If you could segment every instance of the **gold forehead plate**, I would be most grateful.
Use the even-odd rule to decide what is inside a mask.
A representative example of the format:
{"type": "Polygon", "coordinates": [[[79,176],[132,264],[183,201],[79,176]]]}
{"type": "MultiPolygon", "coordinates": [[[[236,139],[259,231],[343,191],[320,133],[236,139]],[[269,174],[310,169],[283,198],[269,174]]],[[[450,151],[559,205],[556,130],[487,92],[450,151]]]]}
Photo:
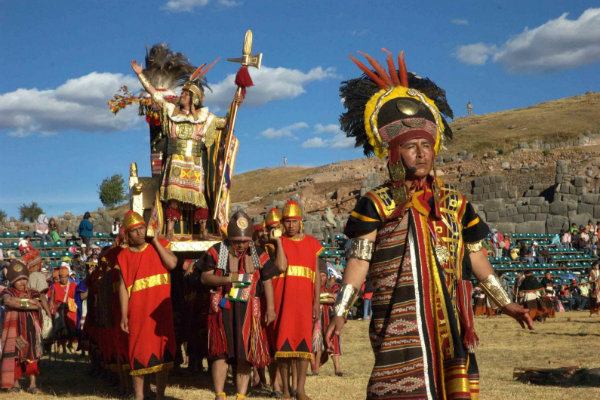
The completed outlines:
{"type": "Polygon", "coordinates": [[[14,269],[15,272],[21,272],[23,270],[23,266],[20,264],[16,264],[13,269],[14,269]]]}
{"type": "Polygon", "coordinates": [[[396,100],[396,106],[400,112],[404,114],[405,115],[411,116],[416,114],[419,110],[420,106],[420,104],[416,103],[415,102],[408,99],[401,99],[403,98],[396,100]]]}

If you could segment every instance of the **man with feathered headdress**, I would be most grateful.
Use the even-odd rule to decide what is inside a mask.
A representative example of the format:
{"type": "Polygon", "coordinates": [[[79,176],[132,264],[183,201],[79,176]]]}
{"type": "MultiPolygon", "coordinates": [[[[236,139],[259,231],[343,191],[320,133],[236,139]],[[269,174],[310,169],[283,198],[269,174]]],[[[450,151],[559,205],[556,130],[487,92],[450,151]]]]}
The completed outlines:
{"type": "MultiPolygon", "coordinates": [[[[160,200],[164,205],[164,213],[154,210],[153,215],[161,214],[157,221],[167,220],[166,238],[173,239],[175,223],[185,220],[190,224],[199,224],[200,233],[203,238],[208,238],[207,223],[209,216],[209,195],[206,191],[207,173],[210,163],[205,149],[210,148],[217,138],[217,129],[225,126],[225,120],[209,112],[208,107],[203,107],[204,91],[206,84],[205,75],[217,60],[207,67],[203,65],[194,69],[183,54],[171,52],[166,45],[157,45],[152,48],[146,59],[148,71],[144,71],[143,66],[132,59],[131,66],[145,89],[151,95],[153,102],[160,108],[158,118],[149,115],[150,119],[155,118],[162,128],[153,140],[153,146],[163,137],[167,139],[165,158],[158,164],[163,166],[160,171],[160,200]],[[182,84],[182,89],[178,104],[171,103],[162,89],[172,89],[182,84]],[[186,218],[184,210],[192,212],[193,218],[186,218]],[[150,75],[159,87],[155,87],[145,73],[150,75]]],[[[162,228],[151,219],[150,228],[162,228]]],[[[242,99],[236,97],[236,101],[241,103],[242,99]]],[[[191,226],[186,231],[192,232],[191,226]]],[[[160,161],[152,159],[152,163],[160,161]]],[[[153,164],[153,174],[156,172],[153,164]]]]}
{"type": "Polygon", "coordinates": [[[453,116],[445,98],[445,92],[429,80],[407,72],[402,53],[399,57],[399,71],[386,49],[389,75],[378,62],[365,54],[375,71],[350,57],[366,73],[362,77],[344,82],[340,90],[347,111],[339,118],[343,128],[367,154],[374,153],[382,159],[386,154],[390,179],[387,183],[368,192],[359,200],[346,225],[345,233],[352,241],[342,286],[334,307],[334,317],[326,335],[330,342],[334,333],[339,334],[349,310],[368,271],[374,287],[370,335],[376,362],[367,388],[367,399],[412,398],[417,399],[478,399],[478,373],[473,352],[478,340],[473,329],[471,303],[471,272],[475,275],[488,296],[506,313],[532,329],[533,325],[527,311],[509,299],[482,250],[481,242],[490,231],[463,194],[436,178],[434,162],[444,135],[451,136],[451,130],[442,115],[453,116]]]}

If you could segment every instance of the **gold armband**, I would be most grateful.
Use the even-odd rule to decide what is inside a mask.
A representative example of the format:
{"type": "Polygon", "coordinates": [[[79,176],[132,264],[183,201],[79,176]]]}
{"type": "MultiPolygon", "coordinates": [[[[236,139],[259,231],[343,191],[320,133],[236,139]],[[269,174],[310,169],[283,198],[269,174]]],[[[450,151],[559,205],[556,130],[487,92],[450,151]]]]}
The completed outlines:
{"type": "Polygon", "coordinates": [[[29,300],[24,298],[20,299],[20,306],[24,308],[28,308],[29,306],[29,300]]]}
{"type": "Polygon", "coordinates": [[[467,251],[468,249],[469,253],[474,253],[482,250],[483,246],[483,240],[478,241],[473,243],[466,243],[467,251]]]}
{"type": "Polygon", "coordinates": [[[150,82],[145,76],[143,73],[140,73],[138,76],[139,79],[145,89],[147,89],[152,86],[150,82]]]}
{"type": "Polygon", "coordinates": [[[338,293],[334,306],[334,316],[340,316],[346,318],[348,313],[357,299],[360,291],[349,284],[344,284],[338,293]]]}
{"type": "Polygon", "coordinates": [[[512,302],[507,292],[505,291],[496,275],[492,273],[486,278],[480,281],[480,285],[485,293],[498,307],[502,308],[512,302]]]}
{"type": "Polygon", "coordinates": [[[352,238],[351,241],[351,245],[348,258],[355,258],[366,261],[370,261],[372,257],[372,253],[374,252],[374,242],[367,239],[361,238],[352,238]]]}

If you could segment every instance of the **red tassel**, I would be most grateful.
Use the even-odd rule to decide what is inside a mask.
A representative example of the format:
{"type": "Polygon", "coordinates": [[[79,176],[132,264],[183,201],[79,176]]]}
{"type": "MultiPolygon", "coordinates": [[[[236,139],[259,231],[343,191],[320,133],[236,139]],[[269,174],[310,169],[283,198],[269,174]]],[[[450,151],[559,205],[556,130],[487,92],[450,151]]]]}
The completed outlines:
{"type": "Polygon", "coordinates": [[[218,305],[222,297],[220,293],[211,293],[209,313],[207,317],[208,343],[208,349],[209,357],[213,358],[228,354],[228,350],[227,341],[225,335],[222,317],[222,313],[218,305]]]}
{"type": "Polygon", "coordinates": [[[247,65],[242,65],[238,71],[235,78],[235,83],[237,86],[242,88],[242,97],[245,98],[246,88],[250,87],[254,85],[249,73],[247,65]]]}

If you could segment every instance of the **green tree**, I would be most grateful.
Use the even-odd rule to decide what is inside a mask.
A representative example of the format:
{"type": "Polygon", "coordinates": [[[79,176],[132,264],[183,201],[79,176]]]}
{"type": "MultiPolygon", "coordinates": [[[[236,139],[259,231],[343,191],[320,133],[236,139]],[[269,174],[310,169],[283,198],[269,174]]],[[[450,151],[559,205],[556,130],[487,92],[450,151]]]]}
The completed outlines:
{"type": "Polygon", "coordinates": [[[112,207],[126,200],[126,194],[125,183],[123,178],[121,174],[117,174],[110,177],[105,178],[99,186],[98,192],[100,200],[105,207],[112,207]]]}
{"type": "Polygon", "coordinates": [[[30,205],[24,204],[19,207],[20,217],[20,221],[25,221],[34,222],[40,214],[44,213],[43,209],[35,202],[32,201],[30,205]]]}
{"type": "Polygon", "coordinates": [[[4,210],[0,210],[0,222],[2,222],[6,221],[7,217],[7,215],[5,211],[4,210]]]}

